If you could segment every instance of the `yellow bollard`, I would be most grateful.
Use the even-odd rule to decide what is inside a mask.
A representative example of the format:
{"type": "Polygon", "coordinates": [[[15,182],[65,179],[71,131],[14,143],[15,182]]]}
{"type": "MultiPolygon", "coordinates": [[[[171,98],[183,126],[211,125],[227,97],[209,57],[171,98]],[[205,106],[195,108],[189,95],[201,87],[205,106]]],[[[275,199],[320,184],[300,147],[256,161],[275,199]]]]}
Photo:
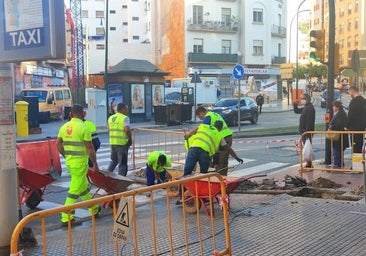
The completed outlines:
{"type": "Polygon", "coordinates": [[[19,101],[15,103],[16,118],[17,136],[28,136],[29,134],[28,114],[28,107],[29,103],[25,101],[19,101]]]}

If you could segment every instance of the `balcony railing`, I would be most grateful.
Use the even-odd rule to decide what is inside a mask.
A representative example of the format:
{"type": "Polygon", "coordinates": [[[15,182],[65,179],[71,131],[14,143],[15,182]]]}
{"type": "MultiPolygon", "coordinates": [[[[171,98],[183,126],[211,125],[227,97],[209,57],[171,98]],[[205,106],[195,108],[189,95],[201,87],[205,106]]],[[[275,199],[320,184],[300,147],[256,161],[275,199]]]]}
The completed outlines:
{"type": "Polygon", "coordinates": [[[191,63],[232,63],[234,64],[238,62],[238,55],[236,54],[227,54],[207,53],[194,53],[190,52],[189,54],[188,52],[188,62],[191,63]]]}
{"type": "Polygon", "coordinates": [[[276,25],[272,25],[272,29],[271,30],[272,36],[274,36],[284,38],[286,37],[286,28],[281,26],[276,25]]]}
{"type": "Polygon", "coordinates": [[[193,23],[191,19],[190,18],[187,22],[187,30],[194,31],[203,31],[212,32],[231,33],[236,33],[238,30],[238,24],[236,23],[232,23],[217,21],[205,21],[202,23],[193,23]]]}
{"type": "Polygon", "coordinates": [[[283,57],[275,56],[273,57],[272,58],[272,64],[281,64],[286,63],[286,57],[283,57]]]}

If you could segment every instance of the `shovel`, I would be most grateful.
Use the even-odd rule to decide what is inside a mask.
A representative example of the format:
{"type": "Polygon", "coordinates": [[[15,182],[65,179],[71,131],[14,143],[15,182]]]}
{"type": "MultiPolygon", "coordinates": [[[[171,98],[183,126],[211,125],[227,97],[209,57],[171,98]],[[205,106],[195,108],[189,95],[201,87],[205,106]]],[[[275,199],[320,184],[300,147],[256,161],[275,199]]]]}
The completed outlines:
{"type": "Polygon", "coordinates": [[[50,157],[50,162],[51,164],[50,168],[48,172],[51,177],[55,180],[57,180],[60,176],[60,174],[54,166],[53,156],[51,146],[50,140],[48,140],[49,151],[50,157]]]}

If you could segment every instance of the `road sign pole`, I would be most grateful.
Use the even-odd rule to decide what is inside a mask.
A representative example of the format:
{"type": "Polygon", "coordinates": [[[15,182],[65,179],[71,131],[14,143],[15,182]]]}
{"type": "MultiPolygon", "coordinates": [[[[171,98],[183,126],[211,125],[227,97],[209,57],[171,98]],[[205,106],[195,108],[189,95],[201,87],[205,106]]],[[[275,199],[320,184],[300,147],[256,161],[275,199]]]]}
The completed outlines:
{"type": "Polygon", "coordinates": [[[242,65],[238,64],[234,67],[233,72],[233,77],[237,79],[238,83],[238,131],[240,131],[240,108],[241,90],[240,81],[244,75],[244,67],[242,65]]]}
{"type": "Polygon", "coordinates": [[[240,133],[241,129],[241,121],[240,123],[241,118],[240,111],[241,113],[240,109],[240,105],[241,93],[241,88],[240,79],[236,80],[238,81],[238,130],[240,133]]]}

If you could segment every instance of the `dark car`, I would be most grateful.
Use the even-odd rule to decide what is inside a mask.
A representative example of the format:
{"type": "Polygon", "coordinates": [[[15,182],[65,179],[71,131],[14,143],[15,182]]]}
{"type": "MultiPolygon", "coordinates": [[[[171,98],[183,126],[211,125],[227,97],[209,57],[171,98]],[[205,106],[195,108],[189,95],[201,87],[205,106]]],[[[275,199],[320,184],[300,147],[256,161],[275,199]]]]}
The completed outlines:
{"type": "MultiPolygon", "coordinates": [[[[322,93],[321,104],[321,108],[326,108],[327,98],[327,90],[324,90],[323,95],[322,93]]],[[[334,95],[333,100],[341,100],[341,95],[340,90],[336,89],[334,89],[334,95]]]]}
{"type": "MultiPolygon", "coordinates": [[[[229,127],[230,126],[234,126],[238,124],[238,98],[223,98],[215,104],[208,109],[221,115],[229,127]]],[[[240,99],[240,117],[241,121],[249,121],[253,124],[256,124],[258,120],[258,112],[257,105],[253,99],[249,97],[244,97],[240,99]]]]}

